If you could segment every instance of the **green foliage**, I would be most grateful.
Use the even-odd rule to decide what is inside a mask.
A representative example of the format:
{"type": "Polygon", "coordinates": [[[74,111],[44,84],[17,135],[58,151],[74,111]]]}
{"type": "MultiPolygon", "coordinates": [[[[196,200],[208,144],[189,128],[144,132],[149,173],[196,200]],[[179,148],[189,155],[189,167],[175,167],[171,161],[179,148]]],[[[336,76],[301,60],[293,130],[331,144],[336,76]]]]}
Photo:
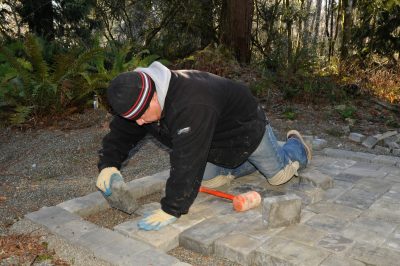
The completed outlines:
{"type": "Polygon", "coordinates": [[[179,68],[186,69],[195,69],[212,73],[218,75],[230,78],[233,78],[239,74],[241,70],[239,64],[234,57],[230,51],[221,45],[217,46],[217,45],[212,44],[201,50],[197,51],[191,55],[187,57],[182,60],[178,60],[177,65],[179,68]]]}
{"type": "Polygon", "coordinates": [[[89,63],[91,61],[102,53],[102,49],[92,49],[79,54],[72,52],[66,55],[55,57],[54,69],[44,60],[43,53],[43,47],[37,38],[32,35],[28,35],[24,43],[23,50],[23,54],[19,56],[6,46],[1,47],[0,52],[5,63],[5,67],[1,73],[0,96],[6,111],[10,112],[9,121],[12,124],[22,124],[31,115],[42,115],[51,112],[59,112],[74,105],[76,100],[80,98],[80,88],[86,86],[80,77],[82,73],[88,69],[89,63]]]}
{"type": "Polygon", "coordinates": [[[400,126],[400,124],[398,120],[394,117],[390,115],[391,116],[386,117],[385,121],[385,125],[392,128],[399,128],[400,126]]]}
{"type": "MultiPolygon", "coordinates": [[[[160,57],[145,50],[135,55],[132,54],[132,45],[126,45],[122,47],[112,46],[102,48],[98,46],[84,51],[78,48],[71,48],[66,52],[50,55],[50,61],[46,61],[44,55],[45,45],[36,36],[28,35],[20,51],[12,47],[16,45],[2,46],[0,50],[0,93],[0,111],[9,115],[1,114],[12,124],[22,124],[32,116],[38,116],[52,114],[59,114],[71,108],[72,110],[82,108],[91,101],[94,94],[99,95],[100,99],[104,98],[104,93],[109,81],[120,73],[131,70],[141,66],[145,67],[160,57]]],[[[165,64],[170,63],[165,60],[160,60],[165,64]]]]}
{"type": "Polygon", "coordinates": [[[390,58],[400,50],[400,35],[399,31],[400,23],[400,2],[395,0],[359,0],[357,3],[359,15],[359,20],[354,24],[352,43],[360,56],[364,58],[372,55],[376,53],[390,58]]]}
{"type": "Polygon", "coordinates": [[[283,115],[286,119],[291,120],[295,120],[297,116],[297,114],[294,109],[290,107],[286,107],[284,111],[283,110],[283,115]]]}
{"type": "Polygon", "coordinates": [[[341,104],[343,105],[338,105],[334,108],[340,115],[343,120],[345,120],[351,118],[351,119],[354,118],[355,114],[357,110],[355,106],[351,105],[341,104]]]}

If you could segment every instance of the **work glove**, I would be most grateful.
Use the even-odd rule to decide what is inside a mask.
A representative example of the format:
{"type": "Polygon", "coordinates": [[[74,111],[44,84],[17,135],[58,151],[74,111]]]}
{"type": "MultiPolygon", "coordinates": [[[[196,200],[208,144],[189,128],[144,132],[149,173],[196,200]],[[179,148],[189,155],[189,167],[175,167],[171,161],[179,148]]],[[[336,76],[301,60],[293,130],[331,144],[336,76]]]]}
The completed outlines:
{"type": "Polygon", "coordinates": [[[178,219],[176,217],[166,213],[161,209],[158,209],[153,211],[138,222],[138,225],[139,229],[148,231],[155,230],[157,231],[166,226],[172,223],[178,219]]]}
{"type": "Polygon", "coordinates": [[[103,169],[102,169],[98,176],[96,184],[97,188],[102,192],[104,196],[108,197],[112,194],[111,187],[113,182],[118,181],[123,181],[122,175],[121,174],[119,170],[115,167],[108,167],[103,169]]]}

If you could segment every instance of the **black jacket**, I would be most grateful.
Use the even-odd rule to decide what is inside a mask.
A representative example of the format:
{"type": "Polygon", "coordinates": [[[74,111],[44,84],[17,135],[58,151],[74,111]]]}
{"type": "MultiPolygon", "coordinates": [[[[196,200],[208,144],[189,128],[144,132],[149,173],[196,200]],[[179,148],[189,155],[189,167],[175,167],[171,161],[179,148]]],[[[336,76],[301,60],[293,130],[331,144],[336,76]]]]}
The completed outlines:
{"type": "Polygon", "coordinates": [[[170,156],[171,169],[166,188],[166,195],[161,201],[162,210],[177,217],[187,213],[197,195],[207,161],[230,169],[242,164],[257,147],[261,140],[265,130],[266,120],[264,113],[246,86],[242,84],[209,73],[190,70],[172,71],[171,78],[163,110],[162,117],[159,122],[139,126],[133,121],[126,120],[118,116],[114,117],[110,125],[111,130],[104,138],[98,166],[100,170],[106,167],[114,166],[119,169],[131,149],[149,132],[164,144],[172,149],[170,156]]]}

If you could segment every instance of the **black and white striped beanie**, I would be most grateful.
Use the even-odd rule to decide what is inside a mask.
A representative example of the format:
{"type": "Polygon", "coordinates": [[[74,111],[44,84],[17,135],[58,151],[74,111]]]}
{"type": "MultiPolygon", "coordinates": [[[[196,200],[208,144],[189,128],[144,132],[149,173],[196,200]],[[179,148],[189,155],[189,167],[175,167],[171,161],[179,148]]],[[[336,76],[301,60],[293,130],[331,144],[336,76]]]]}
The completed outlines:
{"type": "Polygon", "coordinates": [[[107,98],[114,112],[126,119],[132,120],[136,120],[141,117],[149,105],[155,91],[155,84],[149,75],[143,72],[137,71],[132,71],[130,72],[126,72],[119,75],[111,81],[107,91],[107,98]]]}

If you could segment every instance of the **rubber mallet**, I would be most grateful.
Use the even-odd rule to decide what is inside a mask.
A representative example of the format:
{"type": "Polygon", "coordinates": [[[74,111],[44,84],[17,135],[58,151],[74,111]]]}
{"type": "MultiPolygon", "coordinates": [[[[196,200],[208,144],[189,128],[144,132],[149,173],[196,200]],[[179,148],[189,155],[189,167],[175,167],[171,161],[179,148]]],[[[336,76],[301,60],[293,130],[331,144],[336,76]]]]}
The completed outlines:
{"type": "Polygon", "coordinates": [[[201,186],[199,190],[199,192],[201,192],[213,195],[222,198],[228,199],[232,201],[233,202],[233,206],[236,211],[246,211],[250,209],[254,208],[260,205],[261,201],[261,197],[259,193],[255,191],[250,191],[242,194],[236,195],[229,194],[224,192],[211,189],[201,186]]]}

